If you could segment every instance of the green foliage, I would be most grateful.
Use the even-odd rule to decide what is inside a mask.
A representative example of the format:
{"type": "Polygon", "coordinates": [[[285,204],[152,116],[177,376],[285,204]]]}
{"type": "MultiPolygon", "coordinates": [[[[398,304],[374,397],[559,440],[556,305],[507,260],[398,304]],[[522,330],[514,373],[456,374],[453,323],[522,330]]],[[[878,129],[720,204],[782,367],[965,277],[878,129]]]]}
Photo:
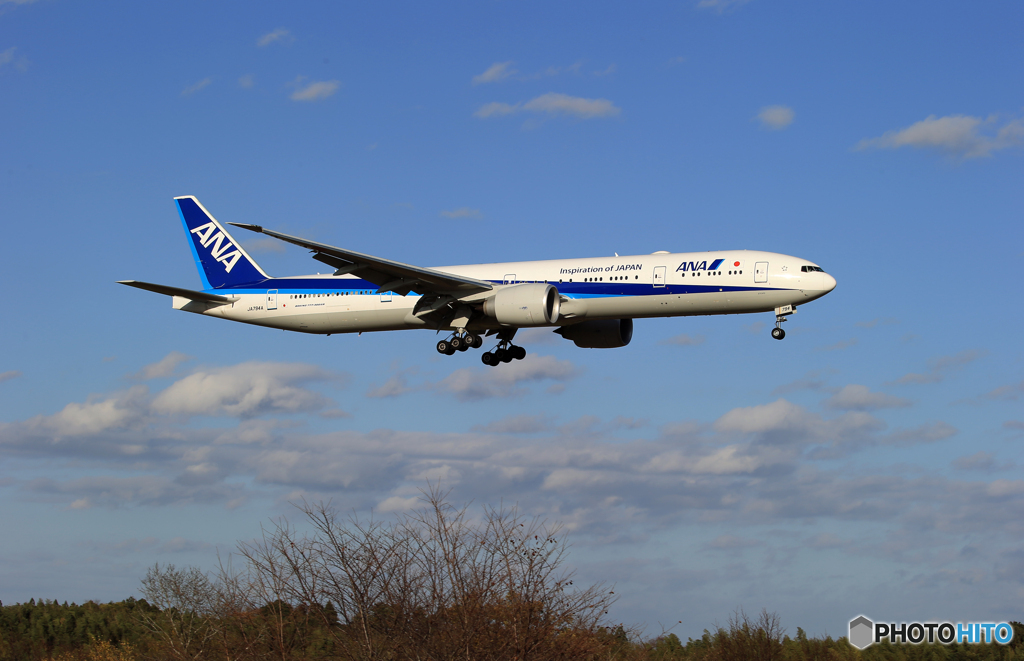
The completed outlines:
{"type": "MultiPolygon", "coordinates": [[[[644,642],[637,640],[622,626],[601,628],[594,632],[559,630],[551,634],[557,637],[591,636],[592,643],[571,648],[589,650],[585,655],[568,657],[557,653],[558,645],[530,659],[581,658],[629,661],[729,661],[733,659],[759,661],[1024,661],[1024,625],[1015,622],[1012,644],[875,644],[859,652],[843,638],[811,638],[798,626],[795,637],[780,636],[781,628],[775,615],[765,612],[753,620],[739,610],[728,625],[684,642],[670,632],[644,642]]],[[[71,604],[42,599],[0,608],[0,661],[128,661],[178,658],[172,647],[146,624],[171,615],[142,600],[131,599],[107,604],[71,604]]],[[[357,632],[358,623],[340,623],[333,603],[317,606],[290,604],[279,600],[248,611],[209,613],[205,625],[217,633],[210,644],[192,659],[273,659],[303,661],[365,658],[338,644],[339,636],[357,632]]],[[[405,626],[442,627],[441,618],[460,616],[457,610],[428,617],[423,614],[402,616],[383,603],[372,612],[371,618],[399,621],[405,626]]],[[[469,650],[470,658],[506,658],[475,655],[469,650]]]]}
{"type": "Polygon", "coordinates": [[[0,661],[7,661],[51,658],[63,652],[82,650],[97,640],[116,646],[124,644],[139,647],[145,635],[136,622],[138,614],[153,609],[146,601],[130,598],[124,601],[106,604],[87,603],[80,605],[33,599],[26,603],[0,607],[0,661]]]}

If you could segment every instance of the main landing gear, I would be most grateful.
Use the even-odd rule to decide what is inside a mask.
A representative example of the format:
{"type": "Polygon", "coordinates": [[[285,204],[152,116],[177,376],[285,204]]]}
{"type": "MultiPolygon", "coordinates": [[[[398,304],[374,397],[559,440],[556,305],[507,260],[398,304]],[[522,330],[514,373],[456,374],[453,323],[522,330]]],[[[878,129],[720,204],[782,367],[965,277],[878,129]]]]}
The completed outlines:
{"type": "Polygon", "coordinates": [[[465,351],[471,348],[480,348],[484,342],[481,336],[470,333],[467,331],[460,334],[454,334],[450,337],[437,343],[436,348],[439,353],[451,356],[458,351],[465,351]]]}
{"type": "Polygon", "coordinates": [[[489,366],[494,367],[501,363],[508,363],[514,360],[520,360],[524,359],[527,353],[524,347],[512,345],[509,340],[502,340],[496,348],[490,352],[482,354],[481,359],[484,364],[489,366]]]}
{"type": "Polygon", "coordinates": [[[788,315],[796,313],[796,307],[792,305],[788,305],[775,308],[776,318],[775,328],[772,329],[771,334],[772,337],[777,340],[781,340],[785,338],[786,334],[781,326],[783,322],[785,322],[788,315]]]}
{"type": "MultiPolygon", "coordinates": [[[[516,346],[511,343],[515,333],[515,329],[503,330],[498,333],[498,346],[488,352],[482,354],[481,359],[484,364],[493,367],[499,364],[524,359],[527,353],[524,347],[516,346]]],[[[459,351],[465,351],[470,348],[480,348],[483,343],[483,337],[460,329],[446,339],[437,342],[436,348],[439,353],[451,356],[459,351]]]]}

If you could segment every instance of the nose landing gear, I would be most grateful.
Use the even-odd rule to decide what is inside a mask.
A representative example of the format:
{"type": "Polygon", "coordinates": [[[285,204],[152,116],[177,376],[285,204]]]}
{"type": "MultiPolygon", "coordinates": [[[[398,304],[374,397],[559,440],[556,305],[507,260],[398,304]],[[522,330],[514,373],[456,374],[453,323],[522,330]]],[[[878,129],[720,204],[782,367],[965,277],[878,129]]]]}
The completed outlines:
{"type": "Polygon", "coordinates": [[[783,322],[785,322],[788,315],[796,313],[796,307],[792,305],[788,305],[775,308],[776,318],[775,328],[772,329],[771,334],[772,337],[777,340],[781,340],[785,338],[786,334],[781,326],[783,322]]]}

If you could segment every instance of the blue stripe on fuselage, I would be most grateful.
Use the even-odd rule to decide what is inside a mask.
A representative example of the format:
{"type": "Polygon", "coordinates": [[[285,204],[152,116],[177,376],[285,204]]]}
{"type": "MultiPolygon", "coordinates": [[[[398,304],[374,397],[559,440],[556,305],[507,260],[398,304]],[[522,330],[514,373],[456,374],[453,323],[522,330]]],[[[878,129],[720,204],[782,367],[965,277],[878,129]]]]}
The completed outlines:
{"type": "MultiPolygon", "coordinates": [[[[769,290],[776,291],[789,289],[775,287],[685,283],[669,284],[662,287],[654,287],[649,283],[607,282],[550,282],[561,294],[574,298],[628,296],[675,295],[709,293],[742,292],[769,290]]],[[[302,278],[276,279],[272,278],[261,283],[258,289],[251,286],[217,288],[204,291],[222,294],[226,291],[242,294],[263,294],[270,290],[277,290],[279,295],[361,291],[363,295],[377,295],[378,285],[360,279],[302,278]]],[[[497,285],[502,281],[490,281],[497,285]]],[[[417,292],[410,292],[415,297],[417,292]]]]}

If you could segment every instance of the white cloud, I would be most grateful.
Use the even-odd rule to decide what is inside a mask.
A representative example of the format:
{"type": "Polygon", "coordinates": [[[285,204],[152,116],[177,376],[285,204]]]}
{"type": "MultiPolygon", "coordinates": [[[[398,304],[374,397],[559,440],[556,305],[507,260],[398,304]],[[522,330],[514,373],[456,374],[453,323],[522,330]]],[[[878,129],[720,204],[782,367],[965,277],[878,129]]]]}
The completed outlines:
{"type": "Polygon", "coordinates": [[[940,356],[930,360],[929,365],[933,371],[945,371],[962,367],[986,355],[985,350],[966,350],[950,356],[940,356]]]}
{"type": "Polygon", "coordinates": [[[480,209],[465,207],[461,207],[451,210],[443,210],[438,214],[443,217],[455,219],[462,218],[481,219],[483,216],[480,209]]]}
{"type": "Polygon", "coordinates": [[[943,380],[943,375],[934,373],[925,374],[917,373],[909,373],[892,382],[893,384],[900,385],[917,384],[936,383],[943,380]]]}
{"type": "Polygon", "coordinates": [[[802,377],[789,383],[781,385],[772,390],[771,395],[780,395],[803,390],[818,391],[824,390],[826,383],[821,377],[826,373],[833,373],[835,370],[814,370],[806,374],[802,377]]]}
{"type": "Polygon", "coordinates": [[[22,372],[17,370],[11,370],[0,373],[0,383],[22,376],[22,372]]]}
{"type": "Polygon", "coordinates": [[[480,107],[473,115],[477,117],[482,118],[512,114],[519,110],[519,105],[513,106],[506,103],[496,102],[492,102],[480,107]]]}
{"type": "Polygon", "coordinates": [[[858,344],[858,338],[850,338],[852,339],[837,342],[836,344],[816,348],[816,351],[825,351],[827,352],[844,350],[858,344]]]}
{"type": "Polygon", "coordinates": [[[239,77],[238,82],[239,87],[245,89],[249,89],[253,87],[255,82],[254,75],[252,74],[247,74],[239,77]]]}
{"type": "Polygon", "coordinates": [[[757,116],[761,123],[762,127],[772,130],[781,130],[791,125],[794,120],[795,115],[793,109],[786,106],[775,105],[763,107],[760,111],[757,116]]]}
{"type": "Polygon", "coordinates": [[[422,505],[422,501],[419,497],[413,496],[408,497],[392,496],[381,501],[377,506],[376,510],[383,513],[394,512],[401,512],[414,509],[422,505]]]}
{"type": "Polygon", "coordinates": [[[278,42],[287,44],[293,42],[294,38],[288,29],[281,27],[261,36],[257,41],[257,45],[260,47],[264,47],[278,42]]]}
{"type": "Polygon", "coordinates": [[[0,68],[14,61],[15,55],[17,48],[15,47],[11,47],[1,52],[0,53],[0,68]]]}
{"type": "Polygon", "coordinates": [[[715,426],[718,430],[727,432],[758,433],[785,430],[803,430],[817,423],[817,418],[803,408],[784,399],[779,399],[772,403],[764,405],[732,409],[716,421],[715,426]]]}
{"type": "Polygon", "coordinates": [[[856,146],[855,150],[878,149],[898,149],[904,147],[936,150],[958,158],[966,159],[991,156],[995,152],[1024,144],[1024,120],[1012,119],[1001,124],[996,116],[985,118],[961,115],[938,117],[932,115],[904,129],[888,132],[879,137],[861,140],[856,146]]]}
{"type": "Polygon", "coordinates": [[[315,366],[302,364],[265,362],[248,362],[229,367],[200,370],[176,382],[160,393],[152,403],[152,410],[162,414],[229,416],[248,417],[268,413],[293,413],[324,408],[328,402],[323,396],[300,386],[305,383],[330,380],[336,377],[315,366]]]}
{"type": "Polygon", "coordinates": [[[929,372],[925,373],[909,373],[890,383],[899,385],[937,383],[942,381],[948,372],[957,370],[985,356],[985,350],[963,350],[955,355],[945,356],[939,356],[928,360],[929,372]]]}
{"type": "MultiPolygon", "coordinates": [[[[291,94],[290,99],[297,101],[314,101],[327,98],[335,94],[340,86],[340,81],[335,80],[327,81],[311,82],[304,86],[297,89],[291,94]]],[[[297,79],[296,84],[300,84],[297,79]]]]}
{"type": "Polygon", "coordinates": [[[867,386],[852,384],[844,387],[822,403],[829,409],[852,411],[869,411],[887,408],[897,408],[910,406],[912,402],[903,398],[878,392],[871,392],[867,386]]]}
{"type": "Polygon", "coordinates": [[[370,389],[366,392],[366,397],[373,398],[388,398],[397,397],[413,391],[414,389],[409,387],[405,375],[400,373],[392,376],[381,386],[372,385],[370,389]]]}
{"type": "Polygon", "coordinates": [[[578,375],[579,371],[570,361],[557,359],[552,356],[527,355],[526,359],[482,370],[459,369],[435,385],[437,389],[451,393],[461,400],[468,401],[488,398],[518,396],[524,392],[519,386],[524,383],[551,380],[562,382],[567,381],[578,375]]]}
{"type": "Polygon", "coordinates": [[[997,387],[984,395],[985,399],[1015,401],[1024,395],[1024,381],[1018,382],[1020,383],[997,387]]]}
{"type": "Polygon", "coordinates": [[[987,486],[986,490],[989,495],[995,498],[1004,498],[1014,496],[1019,496],[1024,494],[1024,480],[996,480],[987,486]]]}
{"type": "Polygon", "coordinates": [[[212,78],[208,77],[182,90],[181,96],[189,96],[201,90],[207,86],[212,82],[212,78]]]}
{"type": "Polygon", "coordinates": [[[192,357],[177,351],[173,351],[159,361],[145,366],[138,372],[132,375],[131,378],[142,380],[147,380],[166,377],[172,375],[178,365],[192,359],[192,357]]]}
{"type": "Polygon", "coordinates": [[[180,484],[165,477],[141,476],[115,477],[107,476],[96,476],[68,480],[63,482],[48,478],[32,480],[25,485],[25,490],[49,500],[60,501],[69,497],[79,496],[68,505],[73,509],[85,509],[98,505],[114,508],[127,505],[166,505],[174,503],[204,502],[242,496],[244,489],[238,485],[196,485],[180,484]]]}
{"type": "Polygon", "coordinates": [[[511,68],[513,63],[511,60],[506,62],[496,63],[492,65],[483,73],[473,77],[472,82],[473,85],[496,82],[506,78],[518,72],[511,68]]]}
{"type": "Polygon", "coordinates": [[[700,0],[697,5],[697,9],[706,9],[715,11],[721,14],[727,11],[733,10],[749,2],[751,0],[700,0]]]}
{"type": "Polygon", "coordinates": [[[610,101],[606,99],[589,99],[581,97],[575,97],[559,93],[547,93],[525,102],[512,105],[506,103],[494,102],[482,106],[473,114],[477,117],[484,118],[513,114],[523,112],[528,112],[553,116],[562,115],[572,116],[583,119],[614,117],[621,113],[621,109],[617,107],[610,101]]]}
{"type": "Polygon", "coordinates": [[[123,429],[141,424],[146,418],[146,399],[148,395],[148,387],[139,385],[105,399],[95,399],[83,403],[73,402],[68,404],[58,413],[48,416],[37,416],[25,422],[25,427],[35,432],[48,432],[59,438],[93,435],[115,429],[123,429]]]}
{"type": "Polygon", "coordinates": [[[763,465],[761,458],[748,454],[740,446],[727,446],[716,451],[709,455],[701,457],[687,467],[688,472],[699,474],[724,475],[738,473],[751,473],[763,465]]]}
{"type": "Polygon", "coordinates": [[[691,336],[687,334],[680,334],[661,341],[660,344],[664,345],[687,346],[698,346],[704,343],[705,339],[704,335],[699,335],[691,336]]]}
{"type": "Polygon", "coordinates": [[[557,93],[547,93],[525,103],[522,108],[527,111],[543,112],[549,114],[564,114],[586,119],[600,117],[609,117],[617,115],[622,111],[606,99],[589,99],[557,93]]]}
{"type": "Polygon", "coordinates": [[[994,457],[991,453],[984,451],[980,451],[971,455],[960,457],[952,462],[952,466],[960,470],[974,470],[989,471],[993,469],[995,465],[994,457]]]}
{"type": "Polygon", "coordinates": [[[482,425],[474,426],[473,431],[484,433],[505,434],[533,434],[552,430],[552,420],[547,416],[537,414],[533,415],[521,414],[507,417],[482,425]]]}
{"type": "Polygon", "coordinates": [[[725,534],[717,537],[710,542],[709,546],[714,549],[721,550],[727,550],[747,548],[758,546],[762,544],[759,540],[744,538],[729,534],[725,534]]]}
{"type": "Polygon", "coordinates": [[[941,422],[928,423],[912,428],[898,431],[887,435],[879,439],[881,444],[899,446],[907,446],[935,442],[948,438],[956,434],[958,430],[947,423],[941,422]]]}

